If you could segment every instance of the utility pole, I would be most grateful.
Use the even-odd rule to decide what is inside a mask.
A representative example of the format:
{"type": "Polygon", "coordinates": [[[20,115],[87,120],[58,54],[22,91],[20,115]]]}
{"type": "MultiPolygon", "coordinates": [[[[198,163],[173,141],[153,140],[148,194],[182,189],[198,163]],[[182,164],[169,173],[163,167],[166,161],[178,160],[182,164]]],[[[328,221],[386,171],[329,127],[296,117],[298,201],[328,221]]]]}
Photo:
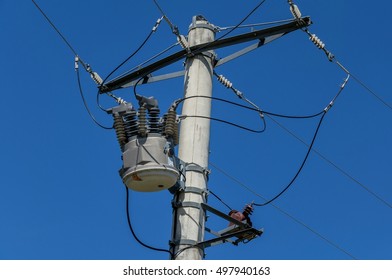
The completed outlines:
{"type": "MultiPolygon", "coordinates": [[[[192,246],[204,240],[205,212],[201,207],[201,203],[206,203],[207,197],[207,170],[209,154],[210,125],[211,99],[198,97],[200,98],[190,98],[184,101],[182,115],[187,116],[201,116],[206,118],[189,117],[181,121],[181,125],[179,145],[179,157],[182,161],[187,163],[185,170],[185,189],[177,194],[173,220],[173,242],[175,259],[180,260],[201,260],[204,256],[204,249],[192,246]]],[[[214,51],[209,51],[193,56],[189,56],[186,61],[185,67],[184,92],[185,98],[203,95],[204,96],[212,96],[212,84],[214,51]]],[[[214,27],[201,16],[195,16],[189,30],[188,39],[189,47],[214,41],[215,35],[214,27]]]]}
{"type": "MultiPolygon", "coordinates": [[[[178,157],[174,157],[174,151],[170,149],[173,138],[167,143],[169,134],[156,135],[140,134],[140,126],[144,123],[143,132],[146,127],[146,116],[143,110],[138,114],[139,123],[136,119],[136,112],[133,108],[123,104],[111,110],[115,120],[117,137],[124,146],[123,157],[123,166],[121,176],[127,187],[139,191],[156,191],[171,187],[170,191],[174,193],[173,204],[173,218],[170,248],[173,260],[200,260],[204,258],[204,249],[219,244],[229,243],[236,245],[242,242],[246,243],[262,234],[263,230],[254,228],[246,219],[221,212],[207,204],[207,191],[211,104],[213,72],[215,68],[273,41],[293,31],[309,26],[311,22],[309,17],[301,18],[299,12],[295,12],[295,20],[287,23],[226,38],[215,39],[216,28],[201,16],[194,16],[189,30],[187,43],[182,35],[178,36],[184,49],[106,83],[100,87],[101,94],[133,86],[143,80],[143,83],[155,82],[185,75],[184,86],[184,95],[179,143],[178,157]],[[218,231],[205,227],[206,211],[215,215],[229,222],[229,226],[218,231]],[[216,61],[214,50],[251,41],[257,42],[216,61]],[[184,71],[156,76],[151,75],[151,73],[186,58],[184,71]],[[134,141],[135,136],[145,138],[144,143],[149,139],[149,145],[142,146],[144,151],[140,152],[140,142],[134,141]],[[205,230],[216,237],[204,241],[205,230]],[[165,179],[166,184],[155,184],[165,179]],[[174,187],[173,173],[177,182],[174,187]],[[147,176],[144,184],[142,175],[147,176]],[[146,174],[139,174],[142,170],[146,174]]],[[[151,107],[149,113],[155,130],[158,126],[156,107],[151,107]]],[[[170,126],[175,127],[175,116],[171,120],[170,126]]],[[[170,119],[167,114],[166,122],[170,119]]]]}

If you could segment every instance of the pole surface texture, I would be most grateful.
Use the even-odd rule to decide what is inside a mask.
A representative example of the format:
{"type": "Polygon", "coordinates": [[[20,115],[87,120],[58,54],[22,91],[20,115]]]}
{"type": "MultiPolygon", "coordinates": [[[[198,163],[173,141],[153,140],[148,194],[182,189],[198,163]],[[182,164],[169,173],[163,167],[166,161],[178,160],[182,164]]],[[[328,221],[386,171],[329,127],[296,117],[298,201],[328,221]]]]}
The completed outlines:
{"type": "MultiPolygon", "coordinates": [[[[207,197],[207,175],[206,171],[208,166],[210,128],[211,99],[199,97],[195,98],[186,99],[183,104],[182,115],[191,116],[201,116],[205,118],[191,117],[183,119],[181,123],[178,157],[186,163],[185,181],[185,190],[176,194],[177,206],[174,212],[174,221],[173,230],[175,249],[174,247],[175,259],[180,260],[199,260],[204,258],[204,250],[193,245],[204,240],[205,211],[200,207],[200,203],[206,203],[207,197]]],[[[212,96],[212,86],[213,66],[214,52],[207,52],[194,56],[190,55],[186,61],[186,70],[184,84],[184,93],[185,97],[199,96],[212,96]]],[[[214,28],[202,16],[195,16],[189,30],[188,39],[189,46],[210,42],[214,40],[215,36],[214,28]]]]}

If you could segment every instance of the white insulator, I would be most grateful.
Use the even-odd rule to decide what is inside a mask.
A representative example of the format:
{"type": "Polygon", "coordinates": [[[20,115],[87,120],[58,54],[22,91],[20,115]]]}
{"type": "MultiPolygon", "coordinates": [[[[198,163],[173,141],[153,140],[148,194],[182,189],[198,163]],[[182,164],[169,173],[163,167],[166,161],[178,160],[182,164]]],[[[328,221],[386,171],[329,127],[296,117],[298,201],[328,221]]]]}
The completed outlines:
{"type": "Polygon", "coordinates": [[[182,48],[186,49],[189,48],[189,45],[185,37],[186,36],[181,35],[180,34],[177,38],[178,41],[182,47],[182,48]]]}
{"type": "Polygon", "coordinates": [[[97,72],[92,72],[90,75],[93,80],[98,84],[96,85],[101,85],[103,83],[103,79],[101,78],[97,72]]]}
{"type": "Polygon", "coordinates": [[[324,49],[325,45],[315,34],[313,34],[310,36],[310,40],[320,49],[324,49]]]}
{"type": "Polygon", "coordinates": [[[293,4],[294,5],[290,5],[290,10],[292,14],[295,17],[293,18],[300,19],[302,15],[297,5],[293,4]]]}
{"type": "Polygon", "coordinates": [[[116,98],[116,102],[119,104],[127,104],[127,103],[123,98],[117,97],[116,98]]]}
{"type": "Polygon", "coordinates": [[[75,70],[78,70],[79,68],[79,57],[77,56],[75,56],[75,70]]]}
{"type": "Polygon", "coordinates": [[[218,81],[222,83],[225,87],[230,88],[232,88],[232,83],[226,78],[222,75],[219,75],[218,77],[218,81]]]}

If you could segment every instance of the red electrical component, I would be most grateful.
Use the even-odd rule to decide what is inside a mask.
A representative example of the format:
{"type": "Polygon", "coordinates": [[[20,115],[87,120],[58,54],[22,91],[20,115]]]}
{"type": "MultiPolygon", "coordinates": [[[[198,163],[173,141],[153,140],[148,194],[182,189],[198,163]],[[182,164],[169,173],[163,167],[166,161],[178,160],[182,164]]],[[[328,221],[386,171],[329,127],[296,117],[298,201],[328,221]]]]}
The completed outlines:
{"type": "MultiPolygon", "coordinates": [[[[233,218],[241,222],[246,221],[246,223],[250,226],[252,226],[252,223],[249,216],[252,214],[253,210],[253,208],[251,204],[247,204],[244,209],[243,212],[239,212],[238,210],[231,210],[228,215],[233,218]]],[[[233,225],[233,223],[229,223],[229,226],[233,225]]]]}

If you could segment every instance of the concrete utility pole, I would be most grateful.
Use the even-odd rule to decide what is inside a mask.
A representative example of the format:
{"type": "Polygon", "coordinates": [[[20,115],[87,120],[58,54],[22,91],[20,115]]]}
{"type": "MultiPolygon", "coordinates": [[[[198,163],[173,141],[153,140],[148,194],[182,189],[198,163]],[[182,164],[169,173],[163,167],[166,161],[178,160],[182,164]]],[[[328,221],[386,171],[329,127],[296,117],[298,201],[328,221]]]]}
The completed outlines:
{"type": "MultiPolygon", "coordinates": [[[[195,244],[204,240],[205,212],[200,206],[200,203],[206,203],[207,195],[207,178],[206,170],[208,166],[209,149],[210,127],[211,100],[207,98],[191,98],[184,101],[182,115],[193,116],[202,116],[207,118],[197,118],[191,117],[184,119],[181,123],[179,146],[179,158],[183,161],[188,164],[185,173],[186,180],[185,185],[185,190],[180,192],[177,196],[176,210],[174,212],[174,221],[173,230],[175,259],[180,260],[199,260],[203,258],[204,254],[204,250],[196,247],[188,248],[195,244]]],[[[185,97],[198,96],[212,96],[212,84],[214,52],[211,51],[186,58],[186,70],[184,84],[184,91],[185,97]]],[[[201,16],[195,16],[189,30],[188,41],[190,47],[200,44],[214,41],[215,33],[213,26],[209,23],[201,16]]]]}

